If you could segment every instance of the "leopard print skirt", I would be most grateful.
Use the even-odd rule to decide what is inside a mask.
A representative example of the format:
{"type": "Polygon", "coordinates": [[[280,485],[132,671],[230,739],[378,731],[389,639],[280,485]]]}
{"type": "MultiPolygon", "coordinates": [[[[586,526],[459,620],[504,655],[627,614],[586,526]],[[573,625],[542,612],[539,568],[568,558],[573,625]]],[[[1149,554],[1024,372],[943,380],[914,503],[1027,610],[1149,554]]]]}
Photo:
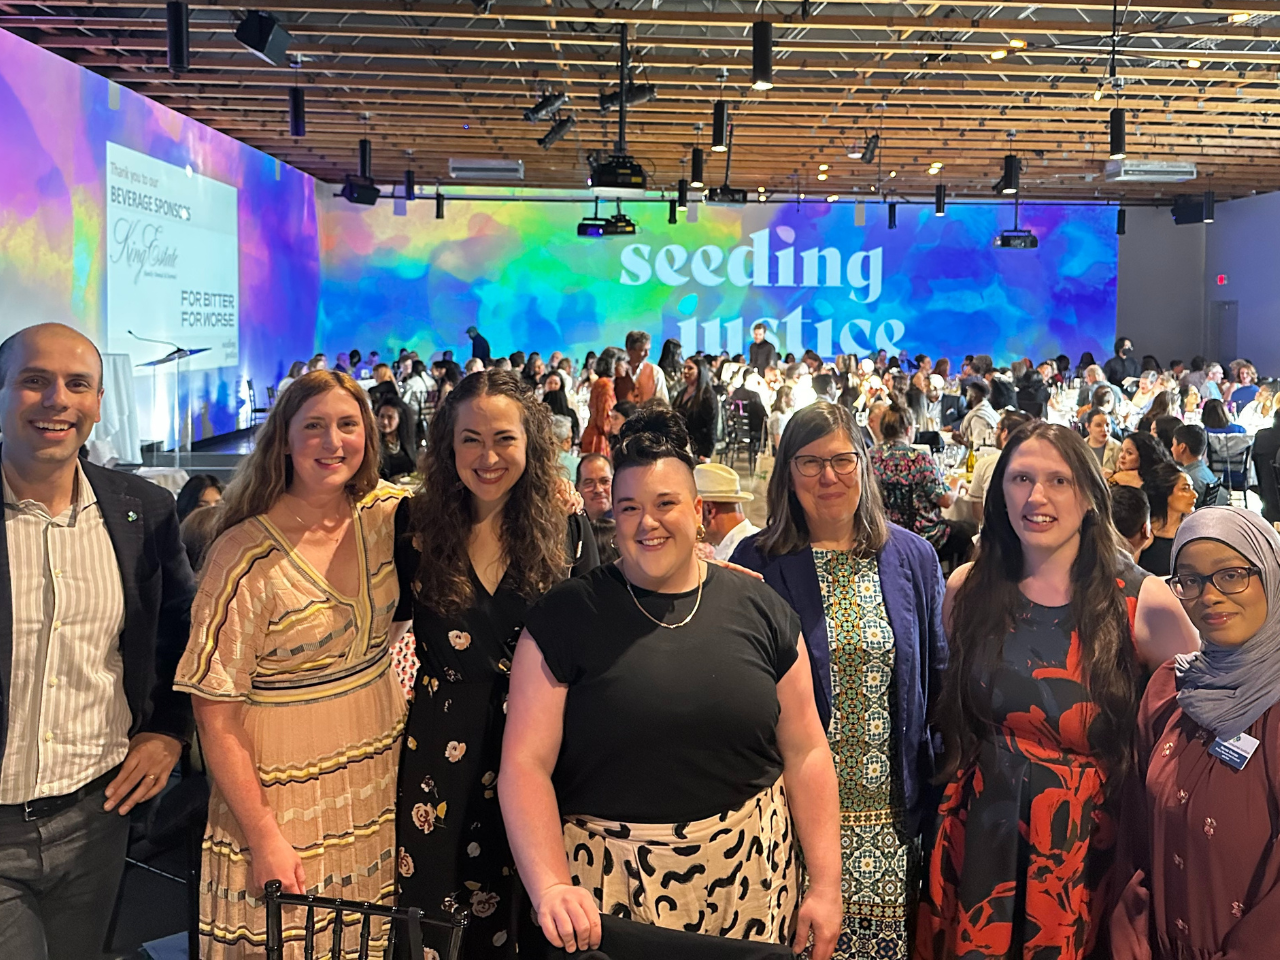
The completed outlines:
{"type": "Polygon", "coordinates": [[[602,913],[672,929],[737,939],[788,944],[793,934],[802,881],[783,783],[782,778],[733,811],[695,822],[671,824],[624,823],[579,816],[567,818],[562,829],[574,884],[592,892],[602,913]]]}

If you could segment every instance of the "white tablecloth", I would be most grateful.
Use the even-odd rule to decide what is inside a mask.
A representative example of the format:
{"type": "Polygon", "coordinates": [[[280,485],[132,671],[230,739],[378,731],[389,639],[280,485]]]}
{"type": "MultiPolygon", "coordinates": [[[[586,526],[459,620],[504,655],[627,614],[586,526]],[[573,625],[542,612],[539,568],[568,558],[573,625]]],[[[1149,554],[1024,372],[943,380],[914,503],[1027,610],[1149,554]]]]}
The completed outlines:
{"type": "Polygon", "coordinates": [[[136,470],[137,476],[142,477],[170,491],[176,497],[188,481],[190,477],[186,470],[174,467],[143,467],[136,470]]]}
{"type": "Polygon", "coordinates": [[[101,409],[101,422],[94,427],[89,443],[91,458],[95,462],[110,466],[115,464],[107,462],[113,458],[126,463],[140,463],[142,459],[138,415],[134,385],[134,370],[129,354],[103,354],[103,380],[104,390],[101,409]]]}

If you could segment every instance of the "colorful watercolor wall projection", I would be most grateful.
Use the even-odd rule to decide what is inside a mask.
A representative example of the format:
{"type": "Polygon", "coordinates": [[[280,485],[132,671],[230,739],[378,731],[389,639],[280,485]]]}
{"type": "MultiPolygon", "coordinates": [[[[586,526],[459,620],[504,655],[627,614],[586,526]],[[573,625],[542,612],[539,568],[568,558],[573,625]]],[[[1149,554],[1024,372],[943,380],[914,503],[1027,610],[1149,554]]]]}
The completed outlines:
{"type": "Polygon", "coordinates": [[[363,209],[326,196],[320,188],[321,308],[316,339],[332,348],[407,345],[421,353],[450,348],[469,357],[466,327],[478,326],[498,354],[520,349],[567,350],[577,357],[608,344],[621,345],[628,329],[644,328],[654,337],[654,357],[664,338],[680,338],[688,355],[693,349],[741,351],[755,322],[764,320],[784,352],[867,353],[881,348],[957,358],[989,349],[998,362],[1108,349],[1114,335],[1117,251],[1113,215],[1104,208],[1025,204],[1020,222],[1039,236],[1037,251],[994,249],[995,234],[1012,226],[1012,206],[950,204],[944,217],[934,217],[932,205],[900,205],[895,230],[888,230],[885,206],[867,204],[864,226],[856,226],[853,202],[699,207],[696,223],[667,224],[667,204],[633,204],[625,209],[642,230],[635,238],[577,238],[575,224],[592,210],[590,204],[449,199],[444,220],[435,220],[432,202],[411,203],[400,217],[389,202],[363,209]]]}
{"type": "MultiPolygon", "coordinates": [[[[245,422],[245,380],[254,379],[262,403],[265,386],[281,379],[285,357],[312,355],[319,286],[313,179],[266,155],[0,30],[0,224],[0,337],[36,321],[60,321],[83,329],[104,349],[129,352],[137,364],[168,353],[167,346],[132,342],[123,329],[143,333],[151,293],[108,314],[109,263],[121,251],[110,235],[119,208],[172,217],[169,232],[148,249],[155,256],[146,265],[157,284],[166,281],[175,301],[186,291],[189,329],[165,340],[217,342],[218,347],[188,375],[184,399],[192,402],[195,438],[226,432],[245,422]],[[235,195],[233,222],[217,225],[224,239],[204,248],[175,245],[176,229],[203,227],[200,206],[174,200],[153,169],[154,188],[109,204],[109,187],[131,185],[110,175],[109,143],[119,171],[131,151],[154,158],[153,166],[209,187],[214,209],[220,197],[235,195]],[[213,258],[233,257],[220,275],[233,277],[231,290],[223,290],[191,262],[213,258]],[[181,224],[181,206],[196,219],[181,224]],[[227,310],[234,310],[236,323],[228,327],[227,310]],[[191,300],[203,314],[192,320],[191,300]],[[224,328],[210,338],[210,322],[224,328]]],[[[136,379],[142,438],[172,437],[172,400],[164,390],[154,403],[149,375],[136,379]]],[[[131,256],[140,253],[133,234],[131,256]]]]}

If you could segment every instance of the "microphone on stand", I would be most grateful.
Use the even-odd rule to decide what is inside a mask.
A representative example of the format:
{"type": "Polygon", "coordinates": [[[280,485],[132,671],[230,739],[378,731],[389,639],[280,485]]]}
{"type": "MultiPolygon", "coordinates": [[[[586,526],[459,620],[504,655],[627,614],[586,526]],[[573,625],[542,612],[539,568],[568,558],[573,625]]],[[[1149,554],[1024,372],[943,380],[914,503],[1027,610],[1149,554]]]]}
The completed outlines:
{"type": "Polygon", "coordinates": [[[170,354],[183,352],[184,348],[170,341],[163,340],[139,336],[131,330],[125,331],[133,338],[142,342],[148,342],[174,347],[170,354]]]}

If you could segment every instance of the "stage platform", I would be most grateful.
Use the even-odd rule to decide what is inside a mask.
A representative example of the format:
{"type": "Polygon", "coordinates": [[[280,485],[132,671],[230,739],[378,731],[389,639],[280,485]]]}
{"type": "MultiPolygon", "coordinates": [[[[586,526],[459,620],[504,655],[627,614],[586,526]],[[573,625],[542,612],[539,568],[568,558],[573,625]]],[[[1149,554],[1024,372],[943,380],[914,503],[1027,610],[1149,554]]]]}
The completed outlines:
{"type": "MultiPolygon", "coordinates": [[[[220,435],[194,443],[191,451],[184,451],[181,455],[181,468],[190,475],[201,474],[212,474],[224,482],[230,479],[241,459],[253,449],[253,438],[257,427],[220,435]]],[[[174,451],[153,451],[144,449],[142,467],[170,468],[175,466],[174,451]]]]}

